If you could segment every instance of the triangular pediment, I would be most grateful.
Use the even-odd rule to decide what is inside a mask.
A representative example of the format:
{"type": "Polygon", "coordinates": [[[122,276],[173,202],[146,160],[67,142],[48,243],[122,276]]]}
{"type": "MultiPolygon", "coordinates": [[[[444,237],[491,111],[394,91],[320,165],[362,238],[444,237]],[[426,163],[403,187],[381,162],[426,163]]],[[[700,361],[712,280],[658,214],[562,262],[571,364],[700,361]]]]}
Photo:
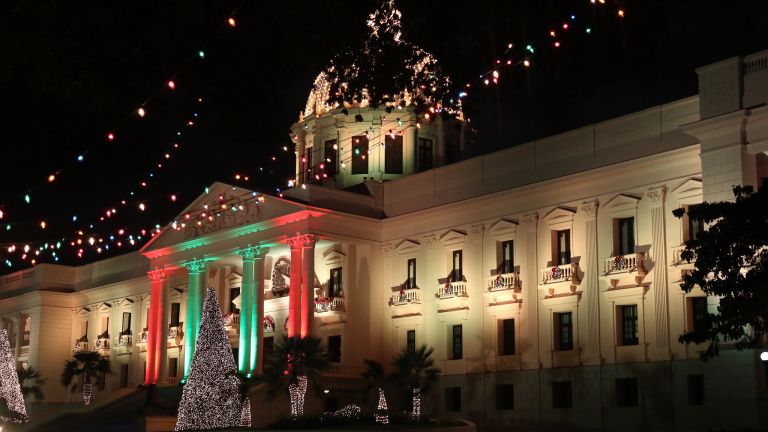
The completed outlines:
{"type": "Polygon", "coordinates": [[[107,312],[111,310],[112,306],[111,304],[107,303],[101,303],[97,308],[97,312],[107,312]]]}
{"type": "Polygon", "coordinates": [[[190,249],[201,245],[210,239],[226,238],[227,235],[242,235],[241,231],[246,227],[253,227],[262,224],[266,228],[286,223],[284,216],[307,211],[307,206],[272,196],[268,196],[243,188],[216,182],[190,204],[170,223],[166,226],[141,249],[141,253],[151,259],[160,251],[172,246],[180,250],[190,249]]]}
{"type": "Polygon", "coordinates": [[[632,210],[636,209],[641,199],[630,195],[620,194],[610,199],[602,208],[607,211],[612,212],[627,210],[632,210]]]}
{"type": "Polygon", "coordinates": [[[128,307],[133,306],[134,302],[133,299],[127,298],[123,298],[125,299],[120,300],[118,304],[118,307],[122,308],[123,307],[128,307]]]}
{"type": "Polygon", "coordinates": [[[492,235],[509,234],[515,233],[518,227],[518,223],[505,219],[501,219],[493,224],[488,230],[488,233],[492,235]]]}
{"type": "Polygon", "coordinates": [[[556,207],[544,216],[542,220],[548,223],[570,222],[573,221],[575,215],[575,211],[567,208],[561,207],[556,207]]]}
{"type": "Polygon", "coordinates": [[[334,265],[343,263],[344,259],[345,259],[346,255],[334,249],[325,252],[322,262],[326,265],[334,265]]]}
{"type": "Polygon", "coordinates": [[[79,317],[86,317],[91,311],[91,309],[87,307],[80,307],[75,309],[75,315],[79,317]]]}
{"type": "Polygon", "coordinates": [[[680,198],[682,198],[694,196],[698,196],[702,194],[702,181],[699,179],[688,179],[679,186],[671,192],[675,194],[680,198]]]}
{"type": "Polygon", "coordinates": [[[440,237],[440,242],[445,245],[453,244],[462,242],[467,239],[467,234],[463,232],[455,230],[449,230],[440,237]]]}
{"type": "Polygon", "coordinates": [[[410,240],[404,240],[395,247],[395,250],[400,254],[406,254],[413,253],[417,252],[420,248],[420,243],[410,240]]]}

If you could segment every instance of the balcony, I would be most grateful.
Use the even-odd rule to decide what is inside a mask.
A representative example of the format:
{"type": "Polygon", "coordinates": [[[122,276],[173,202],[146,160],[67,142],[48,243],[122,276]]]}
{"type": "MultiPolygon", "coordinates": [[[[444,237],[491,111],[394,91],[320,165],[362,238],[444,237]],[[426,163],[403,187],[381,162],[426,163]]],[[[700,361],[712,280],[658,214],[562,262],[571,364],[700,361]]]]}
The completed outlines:
{"type": "Polygon", "coordinates": [[[82,336],[82,337],[76,340],[75,340],[73,348],[73,352],[87,351],[89,350],[89,346],[88,341],[86,336],[82,336]]]}
{"type": "Polygon", "coordinates": [[[670,251],[670,264],[674,266],[679,266],[686,269],[692,269],[694,265],[696,258],[695,254],[690,262],[682,258],[682,253],[686,248],[685,244],[680,246],[672,247],[670,251]]]}
{"type": "Polygon", "coordinates": [[[405,290],[401,290],[400,292],[392,294],[389,303],[392,306],[401,306],[411,304],[420,304],[419,289],[407,289],[405,290]]]}
{"type": "Polygon", "coordinates": [[[227,314],[222,317],[223,318],[225,327],[229,329],[230,328],[238,328],[239,330],[240,320],[240,315],[241,314],[232,312],[228,314],[227,314]]]}
{"type": "Polygon", "coordinates": [[[127,347],[131,347],[132,345],[132,335],[129,333],[125,334],[122,334],[118,337],[116,346],[127,347]]]}
{"type": "Polygon", "coordinates": [[[607,275],[623,273],[629,273],[643,271],[643,267],[644,253],[634,253],[636,254],[618,255],[614,257],[603,259],[601,262],[602,275],[607,275]]]}
{"type": "Polygon", "coordinates": [[[435,296],[440,299],[446,299],[460,297],[468,298],[467,287],[467,282],[462,281],[458,282],[448,282],[438,287],[435,296]]]}
{"type": "Polygon", "coordinates": [[[321,297],[315,299],[315,314],[320,314],[332,312],[345,312],[344,298],[340,297],[321,297]]]}
{"type": "Polygon", "coordinates": [[[542,278],[542,284],[546,284],[567,282],[577,284],[580,282],[578,278],[577,268],[577,264],[564,264],[547,268],[541,270],[542,278]]]}
{"type": "Polygon", "coordinates": [[[183,328],[183,323],[178,323],[169,326],[167,336],[167,346],[170,347],[180,346],[184,335],[183,328]]]}
{"type": "Polygon", "coordinates": [[[104,333],[98,337],[94,345],[94,350],[98,352],[103,355],[110,355],[110,341],[108,333],[104,333]]]}
{"type": "Polygon", "coordinates": [[[492,292],[512,290],[516,291],[520,289],[520,277],[519,273],[507,273],[494,276],[490,276],[487,281],[488,291],[492,292]]]}

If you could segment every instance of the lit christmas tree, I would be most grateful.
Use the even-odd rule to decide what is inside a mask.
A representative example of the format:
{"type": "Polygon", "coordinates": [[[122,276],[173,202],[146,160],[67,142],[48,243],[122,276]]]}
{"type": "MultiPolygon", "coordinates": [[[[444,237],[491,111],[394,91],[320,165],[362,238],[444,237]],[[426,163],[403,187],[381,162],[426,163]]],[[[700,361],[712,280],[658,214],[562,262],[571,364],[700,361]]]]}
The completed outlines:
{"type": "Polygon", "coordinates": [[[0,400],[0,426],[4,423],[23,423],[27,421],[26,411],[13,356],[11,353],[6,329],[0,329],[0,396],[4,401],[0,400]]]}
{"type": "Polygon", "coordinates": [[[208,287],[203,307],[199,333],[187,381],[183,389],[175,431],[227,428],[240,426],[241,418],[241,406],[239,390],[239,382],[236,376],[237,369],[214,290],[208,287]]]}

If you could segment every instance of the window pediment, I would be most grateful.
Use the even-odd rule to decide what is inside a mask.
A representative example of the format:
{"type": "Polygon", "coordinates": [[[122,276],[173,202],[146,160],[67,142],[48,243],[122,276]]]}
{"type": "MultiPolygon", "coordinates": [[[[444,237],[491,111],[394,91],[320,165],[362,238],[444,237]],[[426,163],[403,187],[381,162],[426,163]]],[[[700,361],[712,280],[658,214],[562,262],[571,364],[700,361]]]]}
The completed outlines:
{"type": "Polygon", "coordinates": [[[334,265],[338,265],[343,263],[346,257],[346,255],[334,249],[333,249],[324,253],[323,259],[323,263],[328,266],[334,265]]]}
{"type": "Polygon", "coordinates": [[[397,245],[395,249],[400,255],[411,254],[417,252],[421,246],[418,242],[406,239],[397,245]]]}
{"type": "Polygon", "coordinates": [[[96,308],[97,312],[108,312],[112,309],[112,305],[108,303],[102,303],[96,308]]]}
{"type": "Polygon", "coordinates": [[[603,208],[606,211],[610,213],[614,213],[630,211],[635,211],[639,204],[640,198],[629,195],[624,194],[620,194],[615,196],[608,201],[603,208]]]}
{"type": "Polygon", "coordinates": [[[567,208],[561,207],[556,207],[544,216],[542,220],[549,224],[568,223],[572,222],[575,216],[575,211],[567,208]]]}
{"type": "Polygon", "coordinates": [[[239,272],[231,271],[225,278],[230,287],[240,286],[242,282],[242,276],[239,272]]]}
{"type": "Polygon", "coordinates": [[[440,237],[440,242],[444,245],[451,245],[461,243],[467,240],[467,234],[463,232],[455,230],[449,230],[440,237]]]}
{"type": "Polygon", "coordinates": [[[501,219],[493,224],[488,230],[489,235],[502,235],[515,234],[518,227],[518,223],[505,219],[501,219]]]}
{"type": "Polygon", "coordinates": [[[88,315],[91,311],[91,309],[87,307],[80,307],[76,309],[75,310],[75,315],[80,317],[84,317],[88,315]]]}
{"type": "Polygon", "coordinates": [[[119,309],[120,308],[124,308],[128,307],[133,306],[134,302],[133,299],[127,298],[123,298],[125,299],[120,300],[118,304],[119,309]]]}
{"type": "Polygon", "coordinates": [[[688,179],[683,183],[671,192],[675,194],[680,198],[685,198],[697,196],[702,196],[702,181],[699,179],[688,179]]]}

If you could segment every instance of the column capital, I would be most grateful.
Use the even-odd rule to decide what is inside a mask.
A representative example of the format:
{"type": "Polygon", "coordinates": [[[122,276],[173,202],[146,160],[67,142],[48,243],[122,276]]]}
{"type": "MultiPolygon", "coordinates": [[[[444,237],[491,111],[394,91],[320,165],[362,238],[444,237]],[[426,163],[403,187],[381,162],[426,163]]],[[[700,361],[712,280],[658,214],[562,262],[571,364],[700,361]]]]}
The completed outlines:
{"type": "Polygon", "coordinates": [[[525,214],[522,218],[522,220],[523,224],[531,226],[532,225],[536,225],[538,221],[538,213],[532,213],[528,214],[525,214]]]}
{"type": "Polygon", "coordinates": [[[581,204],[580,210],[584,213],[585,217],[590,218],[595,218],[599,204],[597,201],[588,201],[581,204]]]}
{"type": "Polygon", "coordinates": [[[237,250],[236,253],[242,257],[244,261],[252,261],[258,259],[262,259],[268,254],[269,248],[258,246],[252,246],[249,244],[245,247],[237,250]]]}
{"type": "Polygon", "coordinates": [[[288,238],[288,243],[291,249],[300,249],[303,247],[314,247],[314,245],[317,240],[317,236],[310,234],[297,234],[297,235],[293,237],[288,238]]]}
{"type": "Polygon", "coordinates": [[[646,191],[645,196],[651,200],[652,205],[657,206],[661,205],[663,203],[666,191],[665,187],[661,187],[657,188],[646,191]]]}
{"type": "Polygon", "coordinates": [[[205,271],[207,265],[205,259],[197,258],[193,258],[192,260],[184,262],[184,265],[187,269],[190,274],[195,273],[201,273],[205,271]]]}
{"type": "Polygon", "coordinates": [[[168,270],[164,267],[158,267],[153,270],[147,271],[148,278],[153,282],[165,280],[168,278],[168,270]]]}

